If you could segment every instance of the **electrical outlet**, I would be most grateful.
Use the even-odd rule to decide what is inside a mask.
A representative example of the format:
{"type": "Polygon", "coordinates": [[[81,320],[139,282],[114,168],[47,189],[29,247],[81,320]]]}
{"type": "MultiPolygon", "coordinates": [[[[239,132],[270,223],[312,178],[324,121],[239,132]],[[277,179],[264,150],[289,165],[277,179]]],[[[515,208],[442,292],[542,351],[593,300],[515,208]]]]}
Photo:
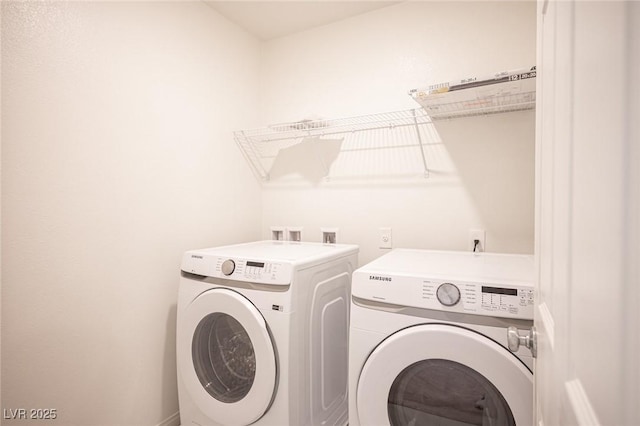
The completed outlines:
{"type": "Polygon", "coordinates": [[[379,248],[386,249],[391,249],[392,247],[392,229],[390,228],[379,228],[379,248]]]}
{"type": "Polygon", "coordinates": [[[486,235],[485,230],[481,229],[470,229],[469,232],[468,243],[468,247],[469,251],[482,252],[486,251],[486,235]],[[479,242],[476,244],[476,240],[479,242]]]}

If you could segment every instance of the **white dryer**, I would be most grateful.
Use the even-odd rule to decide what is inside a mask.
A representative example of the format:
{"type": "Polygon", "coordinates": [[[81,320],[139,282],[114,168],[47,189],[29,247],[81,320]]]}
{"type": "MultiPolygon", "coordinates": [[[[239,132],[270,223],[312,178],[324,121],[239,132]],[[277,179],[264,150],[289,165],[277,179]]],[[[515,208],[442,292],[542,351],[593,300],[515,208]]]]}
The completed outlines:
{"type": "Polygon", "coordinates": [[[348,320],[351,275],[357,264],[357,246],[348,245],[271,241],[263,241],[187,252],[183,256],[177,311],[177,359],[180,414],[182,426],[247,425],[342,425],[347,422],[348,320]]]}
{"type": "Polygon", "coordinates": [[[353,277],[350,332],[349,397],[349,426],[390,425],[427,425],[450,426],[475,425],[531,425],[533,421],[533,379],[531,350],[522,347],[514,354],[507,349],[507,328],[513,326],[528,332],[532,325],[534,265],[532,256],[499,254],[398,249],[385,255],[355,271],[353,277]]]}

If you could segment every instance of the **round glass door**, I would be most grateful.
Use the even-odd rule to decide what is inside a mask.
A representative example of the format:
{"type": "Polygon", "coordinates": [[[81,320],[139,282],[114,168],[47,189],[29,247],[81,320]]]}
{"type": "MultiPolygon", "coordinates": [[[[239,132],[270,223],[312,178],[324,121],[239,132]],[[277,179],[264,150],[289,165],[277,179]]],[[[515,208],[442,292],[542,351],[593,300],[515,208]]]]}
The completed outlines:
{"type": "Polygon", "coordinates": [[[356,405],[359,422],[363,425],[432,425],[445,426],[488,425],[497,426],[531,426],[533,419],[533,376],[530,370],[516,357],[505,348],[486,336],[459,326],[444,324],[423,324],[404,329],[383,340],[370,354],[361,371],[356,392],[356,405]]]}
{"type": "Polygon", "coordinates": [[[258,309],[246,298],[233,290],[218,288],[203,292],[185,309],[178,333],[178,358],[181,375],[190,398],[200,410],[214,423],[225,424],[250,425],[265,414],[274,398],[277,380],[277,369],[275,348],[266,321],[258,309]]]}
{"type": "Polygon", "coordinates": [[[251,388],[255,377],[256,367],[255,352],[248,333],[237,320],[230,315],[218,312],[208,315],[201,320],[194,333],[192,348],[193,363],[196,374],[201,384],[211,396],[222,402],[229,403],[237,402],[246,396],[251,388]]]}
{"type": "Polygon", "coordinates": [[[395,426],[414,425],[491,425],[514,426],[515,420],[508,404],[498,389],[482,375],[476,371],[460,363],[442,359],[429,359],[416,362],[403,370],[396,378],[392,384],[388,399],[388,415],[390,424],[395,426]]]}

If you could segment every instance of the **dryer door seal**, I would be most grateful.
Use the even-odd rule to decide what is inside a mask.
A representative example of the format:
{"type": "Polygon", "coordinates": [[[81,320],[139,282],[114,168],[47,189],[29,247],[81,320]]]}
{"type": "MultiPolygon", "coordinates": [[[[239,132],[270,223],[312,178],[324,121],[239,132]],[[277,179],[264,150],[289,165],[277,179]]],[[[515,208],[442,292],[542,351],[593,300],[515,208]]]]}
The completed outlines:
{"type": "Polygon", "coordinates": [[[360,376],[357,389],[357,410],[361,424],[391,425],[404,424],[460,424],[531,425],[533,418],[533,376],[523,363],[501,345],[481,334],[459,326],[440,324],[423,324],[404,329],[392,335],[377,346],[367,359],[360,376]]]}
{"type": "Polygon", "coordinates": [[[182,352],[180,359],[192,361],[181,363],[181,373],[191,398],[202,412],[213,421],[224,424],[248,425],[262,417],[268,409],[274,397],[277,378],[276,354],[271,336],[264,318],[255,306],[243,296],[229,289],[213,289],[199,295],[185,310],[184,332],[180,334],[182,341],[178,342],[178,350],[182,352]]]}

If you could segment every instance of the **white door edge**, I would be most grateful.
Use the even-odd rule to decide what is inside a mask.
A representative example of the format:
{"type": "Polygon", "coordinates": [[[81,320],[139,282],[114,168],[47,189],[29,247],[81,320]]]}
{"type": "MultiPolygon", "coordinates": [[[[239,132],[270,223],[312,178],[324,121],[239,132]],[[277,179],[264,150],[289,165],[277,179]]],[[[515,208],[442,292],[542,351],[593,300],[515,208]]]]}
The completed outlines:
{"type": "Polygon", "coordinates": [[[565,387],[568,399],[570,401],[573,412],[578,424],[582,426],[600,426],[601,424],[597,417],[596,413],[579,379],[574,379],[565,383],[565,387]]]}

